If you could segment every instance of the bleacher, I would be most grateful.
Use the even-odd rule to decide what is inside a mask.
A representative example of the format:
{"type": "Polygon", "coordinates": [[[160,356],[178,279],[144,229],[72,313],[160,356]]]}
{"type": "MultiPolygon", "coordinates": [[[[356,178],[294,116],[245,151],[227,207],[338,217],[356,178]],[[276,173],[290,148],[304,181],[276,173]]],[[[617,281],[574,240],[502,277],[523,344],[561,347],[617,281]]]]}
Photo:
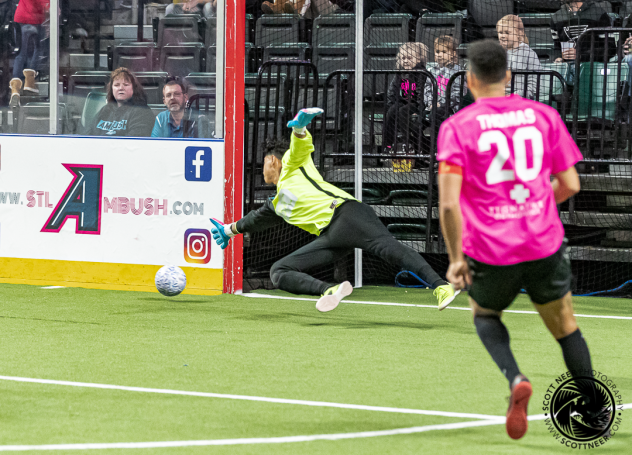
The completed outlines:
{"type": "MultiPolygon", "coordinates": [[[[397,54],[403,43],[424,43],[429,49],[428,69],[434,66],[434,39],[440,36],[452,36],[458,48],[459,65],[464,68],[467,44],[483,37],[497,38],[496,22],[509,13],[520,16],[529,45],[538,56],[544,72],[519,72],[515,77],[528,77],[535,88],[535,99],[557,108],[587,159],[580,167],[583,189],[571,204],[561,206],[561,215],[571,239],[571,256],[578,262],[608,262],[614,268],[632,260],[632,225],[626,202],[632,201],[631,168],[632,130],[629,126],[628,65],[620,62],[580,62],[575,79],[569,81],[570,63],[554,61],[562,55],[554,44],[549,23],[560,3],[541,0],[470,0],[466,12],[425,12],[419,15],[378,11],[363,19],[364,49],[355,49],[356,15],[342,12],[310,18],[287,14],[246,16],[245,72],[245,101],[248,107],[245,207],[256,208],[270,192],[259,176],[263,161],[261,145],[266,139],[286,135],[285,123],[302,107],[314,103],[325,108],[324,117],[313,124],[316,163],[327,180],[346,189],[353,187],[354,142],[362,142],[364,197],[395,236],[421,252],[439,258],[445,252],[438,226],[434,157],[439,119],[436,108],[409,116],[406,132],[396,134],[394,155],[387,155],[383,137],[388,109],[387,96],[389,83],[398,75],[397,54]],[[364,57],[362,134],[353,132],[355,61],[357,51],[364,57]]],[[[93,49],[80,53],[72,43],[62,49],[63,107],[61,130],[66,134],[80,134],[103,103],[103,94],[111,71],[123,65],[133,71],[143,86],[154,114],[162,111],[162,87],[169,78],[177,78],[189,85],[189,93],[211,101],[206,108],[191,108],[186,117],[197,122],[195,133],[208,138],[214,129],[214,96],[216,92],[217,18],[192,15],[160,17],[142,28],[143,42],[137,42],[139,27],[116,17],[116,10],[111,20],[104,20],[99,41],[92,38],[93,49]]],[[[3,132],[47,134],[46,90],[38,97],[24,97],[11,125],[3,121],[3,132]]],[[[628,27],[632,2],[598,2],[609,14],[612,27],[628,27]]],[[[269,263],[246,252],[246,266],[254,276],[263,275],[269,263]]],[[[466,87],[458,94],[457,109],[469,103],[466,87]]],[[[453,76],[447,87],[454,87],[458,79],[465,86],[463,73],[453,76]]],[[[616,46],[620,47],[632,29],[617,36],[616,46]]],[[[424,69],[417,74],[438,82],[424,69]]],[[[445,259],[435,259],[442,267],[445,259]]]]}

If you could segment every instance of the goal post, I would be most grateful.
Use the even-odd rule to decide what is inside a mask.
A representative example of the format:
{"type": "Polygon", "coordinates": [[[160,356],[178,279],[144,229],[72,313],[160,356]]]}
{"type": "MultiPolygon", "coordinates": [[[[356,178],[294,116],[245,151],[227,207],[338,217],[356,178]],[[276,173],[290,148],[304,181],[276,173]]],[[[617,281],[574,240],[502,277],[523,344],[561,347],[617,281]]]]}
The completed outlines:
{"type": "MultiPolygon", "coordinates": [[[[224,104],[225,171],[224,192],[224,223],[238,221],[243,215],[243,181],[244,159],[244,122],[245,114],[244,110],[245,88],[244,82],[245,74],[245,0],[225,0],[225,19],[223,23],[218,22],[218,37],[224,38],[224,104]]],[[[243,264],[243,236],[235,236],[224,251],[224,270],[223,293],[241,293],[243,286],[242,282],[243,264]]]]}

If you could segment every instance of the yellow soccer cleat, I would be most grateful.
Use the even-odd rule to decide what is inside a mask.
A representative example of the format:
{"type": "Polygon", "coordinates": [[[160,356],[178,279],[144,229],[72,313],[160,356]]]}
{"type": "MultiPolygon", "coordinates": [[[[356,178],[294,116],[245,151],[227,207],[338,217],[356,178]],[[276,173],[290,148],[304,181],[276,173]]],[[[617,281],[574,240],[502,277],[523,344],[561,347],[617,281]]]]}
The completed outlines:
{"type": "Polygon", "coordinates": [[[345,281],[345,282],[327,289],[318,301],[316,305],[316,309],[321,312],[327,312],[336,308],[341,300],[352,293],[353,288],[349,281],[345,281]]]}
{"type": "Polygon", "coordinates": [[[438,308],[440,311],[446,308],[455,298],[461,291],[455,291],[451,284],[439,286],[433,291],[433,296],[437,297],[438,303],[438,308]]]}

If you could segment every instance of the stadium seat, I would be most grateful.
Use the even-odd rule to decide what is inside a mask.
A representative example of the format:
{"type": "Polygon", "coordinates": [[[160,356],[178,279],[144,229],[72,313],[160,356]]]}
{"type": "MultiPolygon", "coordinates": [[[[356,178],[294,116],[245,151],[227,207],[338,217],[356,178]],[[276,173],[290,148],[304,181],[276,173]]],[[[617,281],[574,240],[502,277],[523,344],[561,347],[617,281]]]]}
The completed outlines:
{"type": "Polygon", "coordinates": [[[486,38],[497,39],[496,24],[501,18],[509,14],[513,14],[514,6],[513,0],[470,0],[468,11],[471,17],[477,25],[481,27],[481,32],[486,38]]]}
{"type": "Polygon", "coordinates": [[[470,0],[468,10],[469,13],[478,26],[484,27],[495,27],[498,21],[505,16],[514,13],[513,0],[470,0]]]}
{"type": "Polygon", "coordinates": [[[148,99],[148,104],[157,104],[163,102],[163,88],[168,76],[167,72],[140,72],[135,74],[139,82],[143,87],[148,99]]]}
{"type": "MultiPolygon", "coordinates": [[[[383,192],[376,188],[372,188],[362,187],[362,202],[367,204],[372,205],[378,204],[384,201],[384,197],[382,193],[383,192]]],[[[345,186],[340,188],[342,190],[355,197],[355,187],[351,186],[345,186]]]]}
{"type": "MultiPolygon", "coordinates": [[[[256,149],[256,163],[263,163],[263,145],[266,140],[276,137],[278,138],[282,136],[283,119],[285,118],[285,108],[280,108],[276,114],[276,120],[275,117],[275,112],[271,109],[266,116],[265,110],[260,109],[259,113],[256,149]]],[[[254,133],[254,110],[251,108],[249,113],[248,142],[252,148],[254,133]]]]}
{"type": "Polygon", "coordinates": [[[355,45],[349,43],[343,44],[338,44],[322,45],[314,47],[312,61],[318,69],[319,77],[325,79],[328,74],[337,70],[347,70],[354,69],[355,49],[355,45]]]}
{"type": "Polygon", "coordinates": [[[155,103],[157,104],[148,104],[148,106],[151,110],[154,115],[155,116],[156,116],[160,113],[166,110],[166,106],[164,104],[160,103],[155,103]]]}
{"type": "Polygon", "coordinates": [[[529,46],[534,50],[542,62],[553,62],[556,58],[561,56],[561,52],[555,48],[550,27],[551,14],[544,13],[519,14],[525,28],[525,34],[527,37],[529,46]]]}
{"type": "MultiPolygon", "coordinates": [[[[610,63],[604,68],[604,63],[595,63],[591,73],[591,63],[582,63],[580,67],[579,79],[578,94],[577,98],[578,104],[576,108],[578,113],[578,120],[585,121],[591,118],[597,120],[604,120],[612,122],[616,119],[618,99],[617,98],[617,86],[619,86],[619,96],[621,96],[622,88],[622,84],[627,80],[629,72],[629,66],[625,64],[621,65],[621,74],[617,75],[618,69],[618,63],[610,63]],[[604,99],[603,92],[604,83],[606,87],[606,93],[604,99]]],[[[575,102],[575,96],[572,101],[575,102]]]]}
{"type": "MultiPolygon", "coordinates": [[[[205,63],[206,65],[206,73],[216,73],[216,60],[217,50],[216,45],[207,46],[205,63]]],[[[246,69],[246,73],[248,66],[248,58],[246,54],[246,63],[245,61],[246,69]]]]}
{"type": "Polygon", "coordinates": [[[89,93],[94,92],[98,92],[105,93],[107,85],[109,81],[111,72],[107,71],[79,71],[69,77],[68,93],[66,100],[69,116],[77,122],[80,118],[84,109],[84,105],[89,93]]]}
{"type": "Polygon", "coordinates": [[[253,44],[249,42],[245,42],[245,72],[248,73],[253,66],[254,68],[255,54],[255,48],[253,44]]]}
{"type": "MultiPolygon", "coordinates": [[[[540,96],[537,97],[537,101],[547,104],[549,104],[549,92],[551,79],[550,76],[542,76],[540,79],[540,96]]],[[[568,63],[559,62],[561,63],[542,63],[543,70],[554,71],[558,72],[565,81],[569,71],[569,67],[568,63]]],[[[553,97],[562,95],[563,91],[562,83],[554,76],[551,94],[553,97]]]]}
{"type": "Polygon", "coordinates": [[[80,134],[83,134],[85,130],[92,127],[99,112],[107,103],[107,97],[105,93],[99,92],[89,92],[86,98],[80,121],[79,128],[76,132],[80,134]]]}
{"type": "Polygon", "coordinates": [[[255,21],[254,16],[251,14],[246,14],[245,24],[246,32],[246,42],[254,42],[255,35],[254,31],[255,21]]]}
{"type": "Polygon", "coordinates": [[[187,85],[189,98],[197,94],[216,94],[216,72],[196,72],[190,74],[184,78],[184,81],[187,85]]]}
{"type": "Polygon", "coordinates": [[[409,23],[412,18],[411,14],[373,14],[365,20],[364,29],[364,35],[365,45],[388,43],[403,43],[408,41],[409,33],[409,23]]]}
{"type": "Polygon", "coordinates": [[[519,16],[522,20],[527,38],[529,42],[529,46],[533,48],[535,46],[552,46],[554,42],[552,37],[550,23],[552,14],[540,13],[533,13],[531,14],[520,14],[519,16]]]}
{"type": "MultiPolygon", "coordinates": [[[[261,85],[260,102],[259,106],[262,111],[268,105],[270,111],[274,113],[275,107],[282,109],[285,105],[285,96],[287,76],[281,73],[279,80],[277,80],[276,72],[273,72],[270,78],[269,86],[267,76],[262,77],[261,85]],[[278,90],[278,105],[276,100],[278,90]]],[[[250,73],[245,75],[245,98],[251,111],[256,108],[256,87],[258,75],[250,73]]]]}
{"type": "Polygon", "coordinates": [[[299,16],[288,14],[281,14],[277,15],[263,15],[257,20],[256,27],[255,45],[259,47],[264,48],[272,44],[294,43],[299,41],[300,31],[299,16]]]}
{"type": "MultiPolygon", "coordinates": [[[[396,65],[397,55],[400,43],[388,43],[381,45],[370,45],[365,48],[364,56],[365,70],[396,70],[396,65]]],[[[384,74],[376,74],[375,76],[371,75],[365,75],[364,82],[364,96],[370,96],[376,93],[386,93],[388,90],[388,83],[384,74]]]]}
{"type": "Polygon", "coordinates": [[[160,49],[167,45],[178,45],[184,43],[192,43],[200,41],[198,22],[197,16],[193,15],[182,15],[180,16],[167,16],[159,20],[158,33],[157,47],[160,49]]]}
{"type": "Polygon", "coordinates": [[[445,35],[452,36],[456,41],[457,46],[461,45],[462,31],[462,26],[463,16],[458,13],[427,13],[418,19],[417,24],[415,41],[425,44],[429,49],[429,59],[434,60],[434,42],[435,38],[445,35]]]}
{"type": "Polygon", "coordinates": [[[342,43],[355,43],[355,15],[349,14],[336,14],[327,16],[320,16],[314,19],[312,33],[312,46],[315,48],[322,45],[326,45],[342,43]]]}
{"type": "Polygon", "coordinates": [[[263,57],[263,62],[274,60],[299,60],[303,61],[307,60],[307,51],[312,47],[306,43],[286,43],[284,44],[276,44],[267,46],[264,50],[263,57]]]}
{"type": "Polygon", "coordinates": [[[139,43],[130,43],[120,44],[114,47],[113,54],[112,69],[123,67],[130,69],[133,73],[140,72],[153,71],[158,53],[156,46],[153,42],[143,42],[139,43]]]}
{"type": "Polygon", "coordinates": [[[204,59],[203,54],[205,50],[203,43],[185,43],[178,45],[169,44],[162,48],[161,55],[161,61],[160,68],[172,76],[176,76],[182,78],[193,72],[199,72],[204,69],[202,63],[204,59]]]}
{"type": "MultiPolygon", "coordinates": [[[[325,108],[324,116],[326,124],[326,130],[330,131],[339,130],[346,114],[353,109],[353,105],[349,106],[343,104],[354,101],[344,98],[347,94],[343,88],[338,86],[350,83],[349,75],[334,76],[327,85],[327,74],[319,75],[319,83],[321,86],[317,91],[317,105],[325,108]],[[326,94],[326,106],[325,103],[325,92],[326,94]]],[[[313,87],[311,84],[307,89],[307,97],[309,100],[313,99],[313,87]]]]}
{"type": "Polygon", "coordinates": [[[416,241],[425,240],[426,236],[426,227],[424,224],[406,223],[392,223],[387,226],[387,230],[398,240],[416,241]]]}
{"type": "Polygon", "coordinates": [[[392,190],[388,195],[385,203],[397,206],[416,206],[425,205],[427,201],[428,196],[428,192],[425,190],[392,190]]]}
{"type": "MultiPolygon", "coordinates": [[[[17,130],[18,134],[44,135],[48,135],[50,130],[50,104],[47,102],[33,102],[25,105],[20,108],[18,119],[17,130]]],[[[59,107],[58,130],[63,134],[66,132],[64,127],[66,123],[66,105],[60,102],[59,107]]]]}
{"type": "Polygon", "coordinates": [[[211,17],[206,19],[205,28],[205,37],[204,42],[206,47],[215,46],[217,42],[217,17],[211,17]]]}

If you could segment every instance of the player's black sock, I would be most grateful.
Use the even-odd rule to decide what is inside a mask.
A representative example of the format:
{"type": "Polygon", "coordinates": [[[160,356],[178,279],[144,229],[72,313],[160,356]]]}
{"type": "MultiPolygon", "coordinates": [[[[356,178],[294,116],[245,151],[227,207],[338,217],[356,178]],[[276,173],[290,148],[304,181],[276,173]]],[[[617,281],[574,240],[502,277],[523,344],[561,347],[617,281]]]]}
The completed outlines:
{"type": "Polygon", "coordinates": [[[520,373],[519,369],[510,348],[510,341],[509,334],[505,326],[497,315],[478,315],[474,317],[474,323],[479,337],[495,362],[509,382],[510,388],[513,381],[520,373]]]}
{"type": "Polygon", "coordinates": [[[446,285],[448,284],[445,280],[441,279],[439,279],[432,283],[431,287],[433,288],[431,289],[435,289],[440,286],[446,285]]]}
{"type": "Polygon", "coordinates": [[[561,347],[565,363],[569,371],[575,376],[592,376],[592,368],[590,355],[588,347],[579,329],[576,330],[576,331],[564,337],[557,340],[561,347]]]}

